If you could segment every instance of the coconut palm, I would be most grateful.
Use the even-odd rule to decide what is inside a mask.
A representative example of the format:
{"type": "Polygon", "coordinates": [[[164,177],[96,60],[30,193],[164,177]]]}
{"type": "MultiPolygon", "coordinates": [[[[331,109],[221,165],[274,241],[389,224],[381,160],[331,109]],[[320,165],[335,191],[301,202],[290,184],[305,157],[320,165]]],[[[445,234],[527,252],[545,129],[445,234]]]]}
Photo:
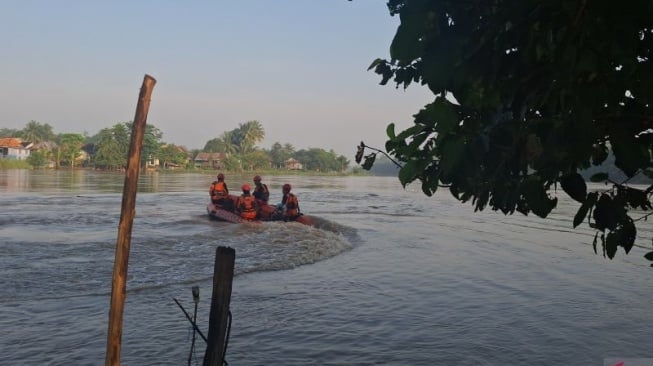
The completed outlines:
{"type": "Polygon", "coordinates": [[[259,121],[255,120],[252,120],[245,123],[240,124],[238,130],[238,135],[240,138],[240,147],[241,153],[245,154],[251,152],[256,144],[264,139],[265,135],[264,129],[259,121]]]}
{"type": "Polygon", "coordinates": [[[224,131],[220,138],[220,143],[222,150],[222,152],[229,154],[233,154],[237,152],[239,147],[235,142],[234,139],[234,130],[230,131],[224,131]]]}
{"type": "Polygon", "coordinates": [[[33,120],[30,120],[25,127],[21,132],[21,138],[26,141],[33,142],[33,143],[52,140],[55,136],[53,132],[52,126],[47,123],[43,124],[33,120]]]}
{"type": "Polygon", "coordinates": [[[284,152],[290,155],[294,154],[296,152],[295,148],[292,144],[288,143],[285,143],[283,147],[284,152]]]}

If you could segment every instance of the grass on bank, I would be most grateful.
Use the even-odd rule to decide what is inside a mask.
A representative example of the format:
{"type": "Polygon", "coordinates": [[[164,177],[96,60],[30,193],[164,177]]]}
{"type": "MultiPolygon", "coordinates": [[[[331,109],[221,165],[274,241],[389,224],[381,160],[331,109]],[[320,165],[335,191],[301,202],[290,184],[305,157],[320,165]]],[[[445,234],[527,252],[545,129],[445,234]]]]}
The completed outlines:
{"type": "Polygon", "coordinates": [[[0,159],[0,169],[32,169],[32,167],[28,162],[24,160],[8,159],[0,159]]]}

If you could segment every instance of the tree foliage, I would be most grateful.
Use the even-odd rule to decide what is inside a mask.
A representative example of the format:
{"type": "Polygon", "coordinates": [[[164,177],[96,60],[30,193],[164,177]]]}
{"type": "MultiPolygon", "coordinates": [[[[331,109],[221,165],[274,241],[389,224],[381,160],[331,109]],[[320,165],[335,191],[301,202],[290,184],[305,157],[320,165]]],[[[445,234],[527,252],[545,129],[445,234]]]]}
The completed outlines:
{"type": "Polygon", "coordinates": [[[292,157],[295,153],[295,149],[293,145],[288,143],[283,145],[279,142],[275,142],[271,147],[269,154],[271,158],[272,165],[276,168],[283,168],[285,161],[292,157]]]}
{"type": "Polygon", "coordinates": [[[127,129],[125,123],[119,123],[110,128],[106,128],[99,131],[98,135],[93,139],[97,141],[95,144],[95,149],[96,153],[94,159],[95,166],[106,169],[120,169],[126,167],[127,161],[127,155],[129,147],[129,140],[130,133],[127,129]]]}
{"type": "Polygon", "coordinates": [[[265,135],[264,129],[259,121],[255,120],[252,120],[245,123],[239,124],[239,128],[234,131],[233,135],[235,138],[235,143],[239,148],[239,152],[242,154],[246,154],[250,153],[254,149],[255,145],[264,139],[265,135]]]}
{"type": "Polygon", "coordinates": [[[209,140],[205,145],[203,150],[207,152],[221,152],[229,154],[242,154],[242,155],[250,153],[255,149],[256,144],[263,140],[265,136],[265,132],[260,121],[252,120],[247,122],[239,124],[239,126],[232,130],[223,132],[219,137],[209,140]]]}
{"type": "Polygon", "coordinates": [[[167,168],[173,165],[178,166],[184,166],[187,164],[187,160],[188,154],[185,148],[174,144],[162,144],[158,156],[160,160],[160,163],[163,168],[167,168]]]}
{"type": "Polygon", "coordinates": [[[32,120],[20,131],[19,136],[25,141],[36,143],[37,142],[54,140],[56,136],[53,131],[52,126],[47,123],[42,123],[32,120]]]}
{"type": "Polygon", "coordinates": [[[27,157],[27,161],[32,167],[36,168],[40,168],[44,167],[47,163],[46,157],[44,152],[40,151],[34,151],[30,153],[29,157],[27,157]]]}
{"type": "Polygon", "coordinates": [[[327,151],[320,148],[311,148],[307,149],[302,149],[296,152],[293,157],[301,162],[304,168],[304,169],[322,172],[342,172],[347,168],[349,161],[342,155],[338,156],[333,150],[327,151]]]}
{"type": "Polygon", "coordinates": [[[221,138],[214,138],[212,139],[207,141],[204,146],[202,150],[202,151],[207,152],[223,152],[224,150],[221,138]]]}
{"type": "MultiPolygon", "coordinates": [[[[643,173],[653,177],[653,166],[651,158],[653,117],[651,112],[653,93],[653,64],[650,59],[653,46],[653,2],[637,0],[616,4],[607,0],[586,1],[543,0],[539,1],[509,0],[389,0],[389,14],[399,16],[400,22],[390,48],[390,59],[377,59],[369,67],[381,76],[383,86],[391,81],[398,87],[407,88],[412,82],[426,85],[435,95],[434,101],[414,115],[414,125],[398,132],[392,123],[387,128],[386,151],[402,163],[398,176],[403,185],[419,180],[424,193],[430,197],[439,187],[445,187],[461,202],[471,202],[475,210],[490,208],[508,214],[518,212],[546,217],[558,204],[555,188],[559,186],[580,205],[573,222],[574,227],[585,221],[596,230],[606,257],[613,258],[619,246],[629,253],[636,239],[636,221],[648,215],[640,211],[651,209],[650,196],[653,186],[643,190],[628,186],[628,181],[610,181],[611,188],[601,192],[589,192],[578,171],[602,163],[611,151],[615,157],[615,164],[629,179],[643,173]]],[[[376,153],[363,156],[366,147],[362,142],[356,159],[369,169],[376,153]]],[[[606,180],[607,174],[598,173],[593,180],[606,180]]]]}
{"type": "Polygon", "coordinates": [[[0,128],[0,137],[9,137],[7,138],[14,137],[20,137],[21,133],[21,131],[16,129],[6,128],[0,128]]]}
{"type": "MultiPolygon", "coordinates": [[[[256,146],[265,136],[263,125],[259,121],[252,120],[239,124],[237,128],[223,132],[220,136],[207,141],[203,150],[196,150],[189,153],[185,147],[162,142],[163,133],[154,125],[147,123],[142,146],[141,164],[158,159],[160,168],[193,168],[192,158],[203,152],[216,152],[225,153],[226,157],[221,162],[223,168],[232,171],[245,171],[273,169],[287,169],[286,163],[289,158],[300,158],[306,165],[303,169],[326,172],[345,171],[350,163],[347,158],[334,152],[314,148],[297,152],[292,144],[275,142],[269,151],[256,146]]],[[[22,130],[4,128],[0,130],[0,137],[28,137],[39,142],[38,150],[31,151],[32,158],[25,165],[29,164],[34,167],[53,165],[57,167],[64,166],[75,168],[82,150],[89,155],[88,164],[95,168],[112,170],[125,168],[127,156],[131,141],[132,122],[120,122],[109,128],[105,128],[92,136],[76,133],[68,133],[54,134],[52,126],[31,120],[22,130]]]]}
{"type": "MultiPolygon", "coordinates": [[[[145,167],[147,161],[155,158],[159,155],[162,143],[163,133],[155,126],[151,124],[146,124],[142,143],[141,160],[141,166],[145,167]]],[[[131,133],[133,129],[133,121],[124,122],[125,127],[131,139],[131,133]]],[[[129,144],[132,142],[128,138],[127,147],[127,151],[129,151],[129,144]]]]}
{"type": "Polygon", "coordinates": [[[59,159],[57,159],[57,167],[62,162],[69,166],[74,168],[75,163],[81,152],[82,148],[84,144],[85,137],[83,135],[75,133],[65,133],[61,134],[57,137],[58,145],[55,152],[59,159]]]}
{"type": "Polygon", "coordinates": [[[242,166],[244,170],[248,170],[252,171],[254,170],[269,169],[271,165],[271,159],[268,154],[261,150],[254,150],[246,154],[242,155],[242,166]]]}

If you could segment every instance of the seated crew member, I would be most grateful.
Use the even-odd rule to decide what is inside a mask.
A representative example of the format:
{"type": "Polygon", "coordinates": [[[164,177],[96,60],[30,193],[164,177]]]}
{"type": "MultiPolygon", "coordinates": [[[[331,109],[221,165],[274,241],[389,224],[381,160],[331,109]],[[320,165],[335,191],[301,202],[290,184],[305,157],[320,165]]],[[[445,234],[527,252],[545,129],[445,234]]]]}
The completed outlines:
{"type": "Polygon", "coordinates": [[[236,212],[244,219],[248,220],[252,220],[256,219],[258,211],[258,204],[255,198],[250,193],[251,188],[249,184],[245,183],[242,187],[243,194],[239,197],[236,203],[236,212]]]}
{"type": "Polygon", "coordinates": [[[255,184],[255,188],[253,194],[253,195],[256,199],[261,201],[262,203],[267,204],[269,199],[269,191],[267,185],[262,183],[261,181],[261,177],[257,174],[253,179],[253,180],[255,184]]]}
{"type": "Polygon", "coordinates": [[[227,209],[231,210],[231,200],[228,198],[229,192],[226,182],[224,181],[225,177],[223,173],[219,173],[217,176],[217,181],[212,182],[209,191],[210,196],[213,203],[227,209]]]}
{"type": "Polygon", "coordinates": [[[297,219],[301,214],[298,202],[298,198],[294,194],[290,192],[291,188],[291,184],[284,184],[282,188],[283,195],[282,202],[276,207],[283,211],[283,217],[284,221],[293,221],[297,219]]]}

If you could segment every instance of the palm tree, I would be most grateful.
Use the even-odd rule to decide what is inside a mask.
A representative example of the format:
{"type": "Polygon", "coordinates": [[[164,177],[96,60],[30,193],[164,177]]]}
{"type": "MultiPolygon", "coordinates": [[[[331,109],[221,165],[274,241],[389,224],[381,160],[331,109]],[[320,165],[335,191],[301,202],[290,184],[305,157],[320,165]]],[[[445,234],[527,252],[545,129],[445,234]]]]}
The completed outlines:
{"type": "Polygon", "coordinates": [[[234,132],[233,130],[231,131],[224,131],[220,138],[221,146],[223,151],[222,152],[229,154],[233,154],[237,152],[238,151],[238,147],[234,142],[234,132]]]}
{"type": "Polygon", "coordinates": [[[246,153],[251,152],[256,144],[264,139],[265,135],[264,129],[259,121],[256,120],[252,120],[245,123],[239,125],[238,131],[241,138],[240,145],[241,153],[245,154],[246,153]]]}
{"type": "Polygon", "coordinates": [[[296,152],[295,148],[292,144],[288,143],[285,143],[283,147],[284,152],[290,155],[292,155],[296,152]]]}
{"type": "Polygon", "coordinates": [[[23,140],[35,143],[42,141],[48,141],[53,139],[54,135],[52,127],[48,123],[42,124],[34,120],[30,120],[25,127],[21,132],[21,136],[23,140]]]}

